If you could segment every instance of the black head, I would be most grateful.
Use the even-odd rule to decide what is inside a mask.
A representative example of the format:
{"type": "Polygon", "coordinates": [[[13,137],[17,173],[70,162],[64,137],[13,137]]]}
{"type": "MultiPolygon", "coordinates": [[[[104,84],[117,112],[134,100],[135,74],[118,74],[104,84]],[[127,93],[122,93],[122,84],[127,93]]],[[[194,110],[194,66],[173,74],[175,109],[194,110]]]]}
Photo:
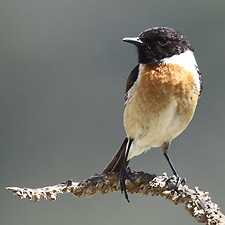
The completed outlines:
{"type": "Polygon", "coordinates": [[[188,41],[185,36],[174,30],[170,28],[164,27],[157,27],[155,28],[151,28],[146,30],[139,34],[139,36],[134,38],[124,38],[123,41],[136,45],[138,49],[138,57],[139,63],[148,64],[152,64],[161,62],[164,58],[170,57],[174,55],[178,55],[186,51],[186,50],[190,50],[193,51],[193,48],[188,41]]]}

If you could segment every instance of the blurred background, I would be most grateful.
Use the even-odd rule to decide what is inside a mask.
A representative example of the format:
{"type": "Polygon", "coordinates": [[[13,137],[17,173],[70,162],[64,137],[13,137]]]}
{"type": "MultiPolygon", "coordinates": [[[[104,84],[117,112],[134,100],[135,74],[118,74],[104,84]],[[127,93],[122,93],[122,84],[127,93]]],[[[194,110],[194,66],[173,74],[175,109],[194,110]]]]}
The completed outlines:
{"type": "MultiPolygon", "coordinates": [[[[42,201],[35,203],[28,200],[21,200],[3,188],[7,186],[38,187],[56,184],[70,178],[76,181],[80,181],[100,172],[116,152],[125,136],[122,120],[125,84],[128,75],[137,62],[136,49],[132,46],[124,43],[120,40],[126,36],[135,36],[145,29],[154,26],[168,26],[180,31],[190,40],[195,49],[195,54],[203,76],[204,88],[194,118],[186,131],[173,141],[169,154],[181,176],[187,178],[187,183],[190,187],[199,186],[201,190],[209,191],[213,201],[219,204],[221,209],[225,214],[225,162],[225,103],[224,75],[225,43],[225,1],[217,0],[181,0],[137,0],[110,0],[2,0],[0,6],[1,47],[0,56],[1,65],[0,100],[0,115],[0,208],[1,224],[7,225],[74,224],[80,225],[115,224],[184,224],[198,224],[184,209],[184,205],[174,206],[168,201],[160,197],[130,195],[131,204],[128,204],[120,193],[110,193],[105,196],[98,194],[91,198],[84,197],[79,199],[67,194],[61,196],[54,202],[42,201]]],[[[171,172],[159,148],[133,159],[130,165],[132,169],[159,174],[171,172]]]]}

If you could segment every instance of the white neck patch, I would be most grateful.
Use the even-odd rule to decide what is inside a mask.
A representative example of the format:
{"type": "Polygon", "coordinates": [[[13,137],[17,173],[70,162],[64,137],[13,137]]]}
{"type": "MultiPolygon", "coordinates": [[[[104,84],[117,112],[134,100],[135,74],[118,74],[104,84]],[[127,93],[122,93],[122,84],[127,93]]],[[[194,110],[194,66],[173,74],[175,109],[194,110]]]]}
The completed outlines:
{"type": "Polygon", "coordinates": [[[195,83],[198,89],[200,89],[200,85],[199,76],[197,69],[197,63],[194,56],[193,52],[190,50],[186,50],[186,51],[178,55],[174,55],[174,56],[163,59],[162,62],[168,64],[176,64],[180,66],[185,68],[187,70],[191,71],[193,73],[194,77],[195,83]]]}

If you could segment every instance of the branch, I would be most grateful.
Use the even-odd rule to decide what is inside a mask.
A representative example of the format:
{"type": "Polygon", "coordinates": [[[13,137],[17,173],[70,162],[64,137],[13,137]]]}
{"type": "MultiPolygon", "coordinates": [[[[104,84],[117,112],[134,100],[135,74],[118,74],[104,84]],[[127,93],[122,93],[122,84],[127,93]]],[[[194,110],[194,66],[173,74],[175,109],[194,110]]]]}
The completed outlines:
{"type": "MultiPolygon", "coordinates": [[[[225,216],[220,211],[218,205],[212,202],[208,192],[199,191],[198,187],[191,189],[186,185],[179,184],[177,190],[173,190],[176,184],[177,178],[173,176],[169,178],[165,173],[161,176],[152,175],[142,172],[135,172],[131,173],[132,181],[126,180],[127,191],[131,193],[138,193],[144,195],[151,193],[152,196],[159,195],[168,199],[174,204],[184,203],[186,209],[198,222],[210,225],[225,225],[225,216]]],[[[78,197],[85,196],[91,197],[98,191],[106,195],[109,191],[113,191],[117,192],[120,191],[120,173],[110,173],[105,175],[96,175],[84,181],[78,182],[72,182],[72,180],[68,180],[57,185],[40,188],[30,189],[32,188],[6,187],[7,190],[11,191],[22,199],[29,199],[35,202],[39,201],[42,198],[48,200],[55,200],[58,195],[65,193],[71,193],[78,197]]]]}

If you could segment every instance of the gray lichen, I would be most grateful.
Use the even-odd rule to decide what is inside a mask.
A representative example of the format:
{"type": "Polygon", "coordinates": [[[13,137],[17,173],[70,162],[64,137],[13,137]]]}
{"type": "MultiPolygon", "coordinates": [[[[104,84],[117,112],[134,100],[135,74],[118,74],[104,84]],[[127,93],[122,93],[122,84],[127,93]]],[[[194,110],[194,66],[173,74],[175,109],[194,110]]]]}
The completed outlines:
{"type": "MultiPolygon", "coordinates": [[[[225,225],[225,216],[220,211],[218,205],[212,202],[208,192],[200,191],[198,187],[191,189],[186,185],[179,184],[177,188],[175,189],[177,182],[177,177],[168,177],[165,172],[162,176],[153,175],[142,172],[131,172],[132,181],[128,180],[126,182],[127,191],[132,194],[137,193],[143,195],[148,195],[150,192],[153,197],[154,195],[165,197],[176,205],[184,202],[186,210],[199,222],[209,225],[225,225]]],[[[11,191],[22,199],[29,199],[37,203],[40,199],[44,199],[52,201],[56,200],[57,196],[64,193],[71,193],[78,197],[86,196],[89,197],[93,196],[96,192],[100,192],[103,194],[107,194],[110,190],[115,192],[120,191],[120,175],[117,173],[110,173],[105,175],[96,175],[82,182],[72,182],[70,179],[57,185],[40,188],[30,189],[32,188],[7,187],[6,189],[11,191]]]]}

